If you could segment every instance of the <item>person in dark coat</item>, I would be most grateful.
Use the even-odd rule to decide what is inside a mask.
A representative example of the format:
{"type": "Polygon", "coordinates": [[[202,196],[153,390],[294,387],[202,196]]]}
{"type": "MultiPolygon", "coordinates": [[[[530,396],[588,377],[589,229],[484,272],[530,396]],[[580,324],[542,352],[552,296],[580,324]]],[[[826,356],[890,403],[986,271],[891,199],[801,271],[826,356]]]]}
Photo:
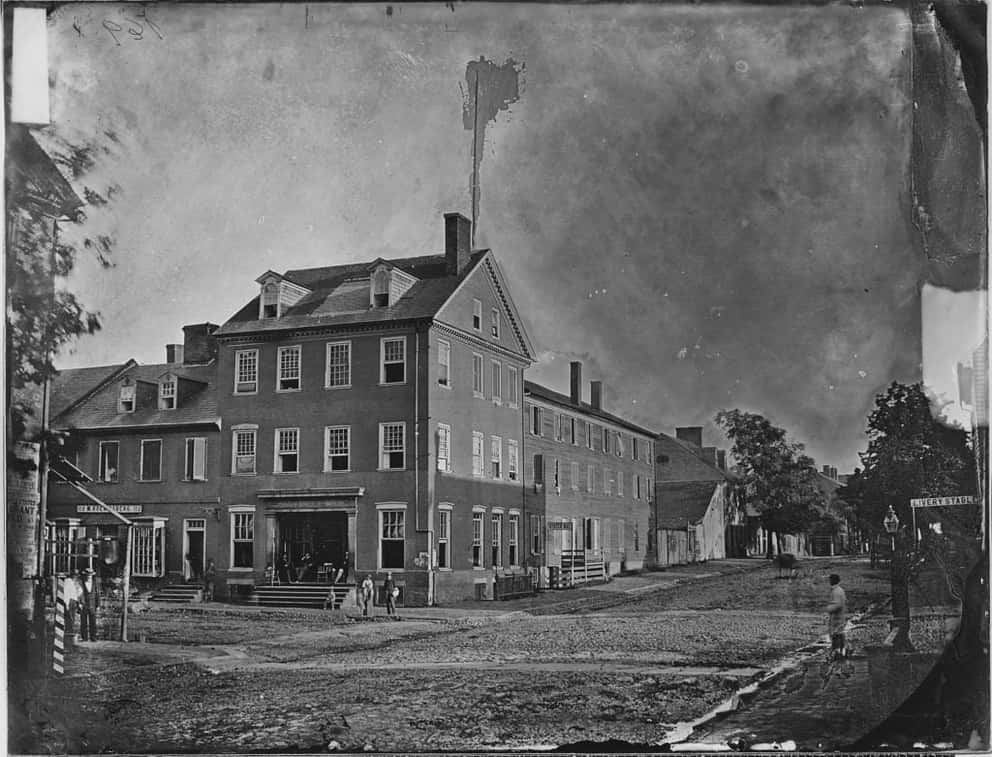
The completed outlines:
{"type": "Polygon", "coordinates": [[[80,585],[77,601],[80,613],[80,632],[82,641],[96,641],[96,620],[100,602],[99,588],[94,578],[95,572],[91,569],[85,569],[83,573],[83,579],[80,585]]]}
{"type": "Polygon", "coordinates": [[[292,564],[289,557],[288,552],[284,552],[278,562],[277,568],[280,581],[287,583],[295,582],[292,572],[292,564]]]}
{"type": "Polygon", "coordinates": [[[399,593],[392,576],[392,572],[387,572],[387,576],[384,582],[383,587],[385,598],[387,612],[387,616],[391,616],[395,618],[396,611],[395,606],[396,599],[399,593]]]}
{"type": "Polygon", "coordinates": [[[213,559],[209,559],[203,574],[203,597],[204,601],[212,601],[214,597],[214,584],[216,576],[216,567],[213,559]]]}

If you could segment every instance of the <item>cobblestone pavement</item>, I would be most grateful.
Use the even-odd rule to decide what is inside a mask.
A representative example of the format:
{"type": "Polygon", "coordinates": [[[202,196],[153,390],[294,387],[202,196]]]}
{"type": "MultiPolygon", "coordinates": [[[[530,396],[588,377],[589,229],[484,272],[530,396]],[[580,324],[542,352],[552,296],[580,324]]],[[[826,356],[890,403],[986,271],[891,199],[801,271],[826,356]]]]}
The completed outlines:
{"type": "MultiPolygon", "coordinates": [[[[768,563],[756,560],[745,566],[687,566],[696,569],[644,575],[558,599],[554,593],[543,596],[544,606],[505,603],[506,613],[473,615],[471,606],[411,614],[416,620],[319,623],[321,615],[265,619],[260,634],[243,630],[249,620],[217,611],[210,622],[238,626],[229,644],[176,645],[96,643],[69,658],[77,677],[57,682],[49,679],[33,714],[40,730],[37,751],[324,751],[332,741],[345,750],[441,750],[542,748],[578,742],[622,741],[656,745],[680,724],[694,720],[762,676],[781,658],[823,635],[826,575],[836,569],[850,573],[853,604],[883,595],[888,587],[885,573],[868,574],[859,562],[839,560],[817,562],[814,571],[795,581],[779,581],[768,563]],[[280,634],[264,626],[269,621],[283,624],[280,634]],[[594,595],[610,602],[580,602],[594,595]]],[[[156,640],[156,614],[167,628],[178,622],[167,613],[150,613],[145,618],[147,639],[156,640]]],[[[224,636],[219,625],[209,638],[224,636]]]]}

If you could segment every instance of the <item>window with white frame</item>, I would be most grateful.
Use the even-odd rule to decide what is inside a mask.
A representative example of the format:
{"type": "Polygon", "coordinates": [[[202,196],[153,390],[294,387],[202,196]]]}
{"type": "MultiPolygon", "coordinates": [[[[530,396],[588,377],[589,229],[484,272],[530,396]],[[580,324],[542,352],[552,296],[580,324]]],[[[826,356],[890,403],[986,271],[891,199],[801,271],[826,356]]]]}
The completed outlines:
{"type": "Polygon", "coordinates": [[[438,471],[451,472],[451,462],[450,458],[451,450],[451,430],[450,425],[439,423],[438,426],[437,467],[438,471]]]}
{"type": "Polygon", "coordinates": [[[128,377],[120,386],[118,404],[118,413],[130,413],[135,411],[135,386],[128,377]]]}
{"type": "Polygon", "coordinates": [[[600,518],[584,518],[584,548],[588,550],[600,550],[600,518]]]}
{"type": "Polygon", "coordinates": [[[494,308],[491,311],[491,336],[498,339],[500,335],[500,314],[498,309],[494,308]]]}
{"type": "Polygon", "coordinates": [[[619,432],[617,432],[616,437],[616,443],[615,448],[616,456],[622,458],[624,455],[624,448],[623,435],[619,432]]]}
{"type": "Polygon", "coordinates": [[[326,343],[326,352],[325,388],[340,388],[351,387],[351,341],[326,343]]]}
{"type": "Polygon", "coordinates": [[[254,564],[254,512],[231,512],[231,567],[236,568],[252,568],[254,564]]]}
{"type": "Polygon", "coordinates": [[[438,512],[437,564],[439,568],[451,568],[450,557],[450,529],[451,513],[450,509],[442,508],[438,512]]]}
{"type": "Polygon", "coordinates": [[[482,355],[477,353],[473,353],[473,395],[480,398],[484,396],[484,360],[482,355]]]}
{"type": "Polygon", "coordinates": [[[493,513],[491,517],[491,565],[494,567],[502,567],[503,563],[502,556],[502,513],[493,513]]]}
{"type": "Polygon", "coordinates": [[[518,373],[518,369],[514,366],[508,366],[507,392],[508,404],[512,407],[517,407],[519,402],[518,395],[518,384],[519,380],[518,373]]]}
{"type": "Polygon", "coordinates": [[[531,422],[530,426],[532,434],[540,436],[542,433],[542,410],[540,407],[531,405],[531,422]]]}
{"type": "Polygon", "coordinates": [[[206,438],[199,437],[185,439],[185,457],[184,480],[191,481],[206,481],[206,438]]]}
{"type": "Polygon", "coordinates": [[[572,461],[570,467],[570,479],[571,489],[576,492],[579,488],[580,466],[579,462],[572,461]]]}
{"type": "Polygon", "coordinates": [[[301,389],[301,346],[280,347],[278,351],[277,364],[277,391],[296,391],[301,389]]]}
{"type": "Polygon", "coordinates": [[[482,309],[482,302],[478,299],[473,299],[473,305],[472,326],[474,330],[481,331],[482,309]]]}
{"type": "Polygon", "coordinates": [[[381,370],[380,383],[385,384],[400,384],[405,383],[405,357],[406,337],[392,337],[381,339],[381,370]]]}
{"type": "Polygon", "coordinates": [[[562,427],[564,418],[562,414],[558,413],[554,413],[554,418],[555,440],[560,442],[562,440],[562,427]]]}
{"type": "Polygon", "coordinates": [[[480,432],[472,431],[472,470],[473,476],[480,477],[484,475],[484,464],[483,460],[484,452],[484,435],[480,432]]]}
{"type": "Polygon", "coordinates": [[[612,432],[604,426],[601,428],[602,434],[601,433],[602,452],[605,454],[609,454],[610,450],[610,436],[612,432]]]}
{"type": "Polygon", "coordinates": [[[280,288],[278,284],[274,283],[266,283],[262,288],[260,302],[260,319],[273,318],[277,318],[279,314],[279,298],[280,288]]]}
{"type": "Polygon", "coordinates": [[[165,527],[164,522],[157,519],[149,524],[137,523],[132,527],[133,543],[131,559],[131,575],[138,577],[160,577],[164,575],[165,527]]]}
{"type": "Polygon", "coordinates": [[[508,480],[518,480],[519,454],[519,448],[517,440],[507,440],[508,464],[507,468],[508,480]]]}
{"type": "Polygon", "coordinates": [[[115,483],[119,481],[119,442],[115,441],[99,443],[99,481],[106,483],[115,483]]]}
{"type": "Polygon", "coordinates": [[[325,428],[325,463],[324,468],[325,472],[346,472],[350,470],[350,426],[332,426],[325,428]]]}
{"type": "Polygon", "coordinates": [[[502,389],[501,383],[502,369],[502,364],[498,361],[491,361],[491,393],[493,402],[497,404],[501,403],[502,389]]]}
{"type": "Polygon", "coordinates": [[[617,495],[622,497],[624,494],[624,474],[623,470],[617,470],[617,495]]]}
{"type": "Polygon", "coordinates": [[[450,379],[450,343],[444,340],[438,340],[438,384],[442,386],[450,388],[451,384],[450,379]]]}
{"type": "Polygon", "coordinates": [[[480,512],[473,512],[472,519],[472,566],[478,568],[483,567],[483,554],[482,550],[483,532],[483,521],[484,513],[480,512]]]}
{"type": "Polygon", "coordinates": [[[520,516],[516,513],[511,513],[508,517],[508,558],[510,567],[515,567],[520,564],[519,557],[519,528],[520,516]]]}
{"type": "Polygon", "coordinates": [[[232,445],[233,449],[232,474],[254,474],[256,470],[256,429],[235,429],[233,433],[232,445]]]}
{"type": "Polygon", "coordinates": [[[556,457],[553,461],[553,486],[556,493],[560,493],[560,461],[556,457]]]}
{"type": "Polygon", "coordinates": [[[404,569],[405,549],[405,509],[384,509],[379,511],[380,521],[380,569],[404,569]]]}
{"type": "Polygon", "coordinates": [[[158,407],[162,410],[171,410],[176,408],[176,397],[177,379],[172,375],[161,380],[159,384],[158,407]]]}
{"type": "Polygon", "coordinates": [[[502,476],[502,438],[499,436],[491,436],[491,478],[499,480],[502,476]]]}
{"type": "Polygon", "coordinates": [[[141,440],[140,447],[140,481],[160,481],[162,469],[162,440],[141,440]]]}
{"type": "Polygon", "coordinates": [[[299,473],[299,428],[282,428],[275,430],[275,450],[274,473],[299,473]]]}
{"type": "Polygon", "coordinates": [[[405,423],[401,422],[379,423],[380,449],[380,469],[387,470],[400,470],[405,468],[405,423]]]}
{"type": "Polygon", "coordinates": [[[258,391],[258,349],[237,351],[235,355],[235,394],[252,394],[258,391]]]}

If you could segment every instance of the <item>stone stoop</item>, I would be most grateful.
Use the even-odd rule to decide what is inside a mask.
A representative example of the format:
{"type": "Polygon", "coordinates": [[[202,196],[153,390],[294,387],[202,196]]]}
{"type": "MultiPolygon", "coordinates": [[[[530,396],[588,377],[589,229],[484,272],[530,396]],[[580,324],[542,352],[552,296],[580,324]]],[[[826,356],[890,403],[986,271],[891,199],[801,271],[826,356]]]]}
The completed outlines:
{"type": "Polygon", "coordinates": [[[350,584],[336,584],[299,583],[295,584],[256,585],[248,601],[252,604],[271,607],[302,608],[322,609],[330,596],[332,599],[329,609],[339,610],[345,607],[355,607],[355,586],[350,584]]]}
{"type": "Polygon", "coordinates": [[[201,586],[197,584],[175,584],[162,587],[151,594],[148,601],[171,603],[197,603],[203,601],[203,590],[201,586]]]}

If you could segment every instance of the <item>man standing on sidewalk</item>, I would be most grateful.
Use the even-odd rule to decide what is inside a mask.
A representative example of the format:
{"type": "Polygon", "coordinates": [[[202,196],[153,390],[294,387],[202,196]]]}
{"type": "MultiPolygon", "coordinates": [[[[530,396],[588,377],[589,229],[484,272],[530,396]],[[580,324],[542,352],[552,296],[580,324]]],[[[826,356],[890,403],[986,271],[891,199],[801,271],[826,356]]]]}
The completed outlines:
{"type": "Polygon", "coordinates": [[[80,631],[83,641],[96,641],[96,621],[100,602],[99,587],[94,579],[95,572],[88,568],[83,571],[83,579],[78,591],[78,604],[80,612],[80,631]]]}
{"type": "Polygon", "coordinates": [[[845,657],[846,644],[844,630],[847,621],[846,594],[844,590],[840,585],[840,575],[831,573],[829,580],[831,586],[829,602],[827,607],[828,615],[828,628],[831,640],[831,651],[833,657],[845,657]]]}

